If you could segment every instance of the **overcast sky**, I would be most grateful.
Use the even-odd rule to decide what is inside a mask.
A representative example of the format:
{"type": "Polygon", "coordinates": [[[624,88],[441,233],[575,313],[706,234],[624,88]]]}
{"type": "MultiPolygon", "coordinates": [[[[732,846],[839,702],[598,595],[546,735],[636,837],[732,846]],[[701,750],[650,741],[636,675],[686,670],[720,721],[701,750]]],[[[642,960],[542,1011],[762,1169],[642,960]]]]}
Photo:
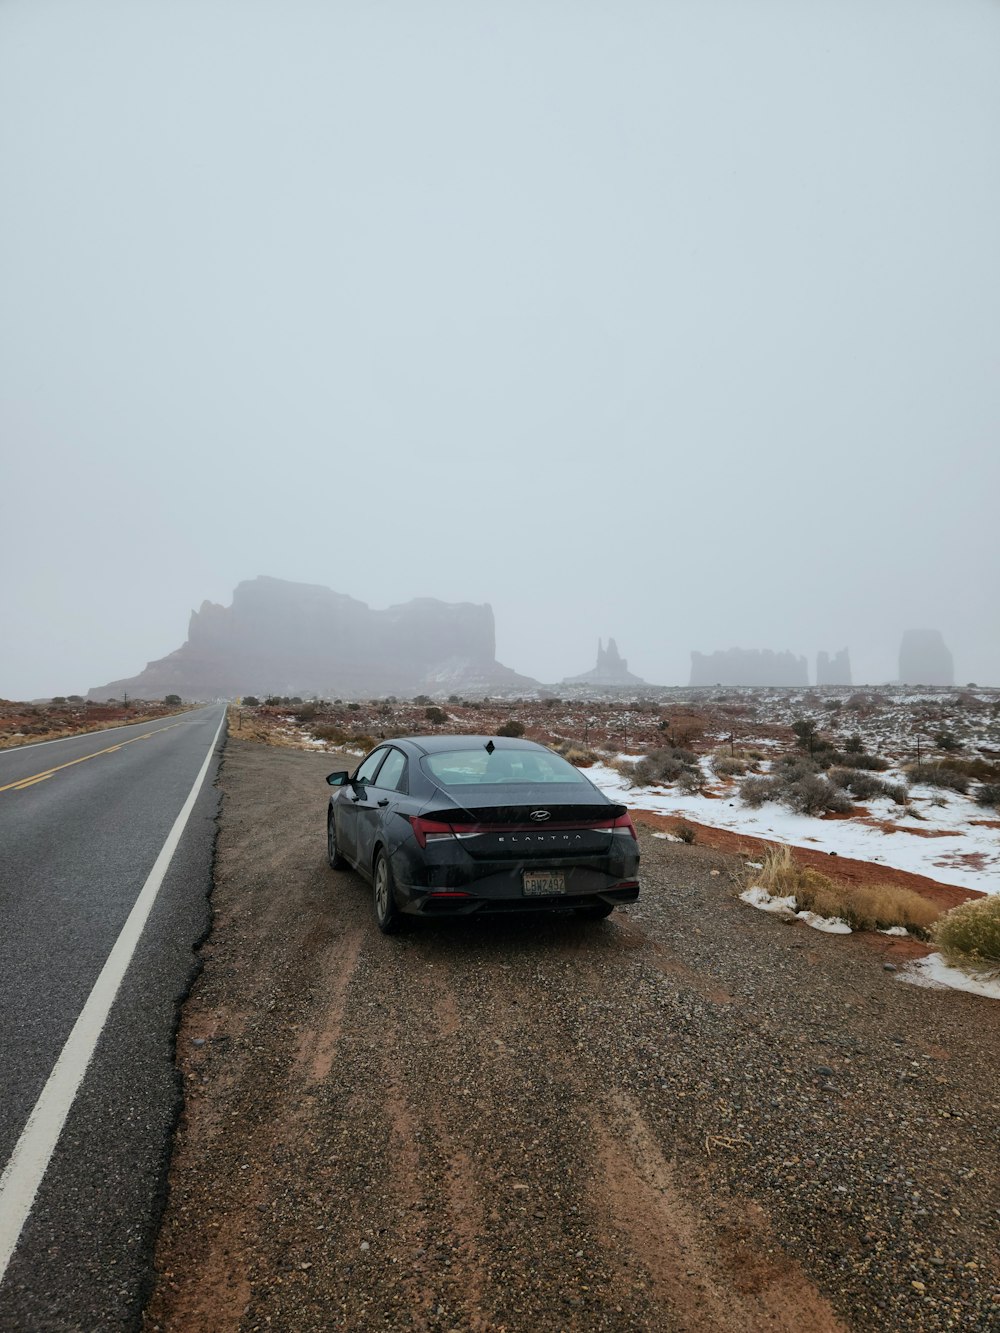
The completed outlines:
{"type": "Polygon", "coordinates": [[[691,649],[766,647],[808,654],[850,646],[856,682],[893,678],[901,631],[915,625],[942,629],[962,680],[1000,684],[1000,4],[993,0],[605,0],[396,0],[387,2],[7,0],[0,5],[0,417],[3,575],[0,591],[0,697],[76,692],[134,672],[183,643],[190,610],[260,573],[329,586],[380,607],[422,596],[493,604],[500,661],[549,682],[593,666],[598,636],[614,635],[631,668],[653,683],[687,683],[691,649]]]}

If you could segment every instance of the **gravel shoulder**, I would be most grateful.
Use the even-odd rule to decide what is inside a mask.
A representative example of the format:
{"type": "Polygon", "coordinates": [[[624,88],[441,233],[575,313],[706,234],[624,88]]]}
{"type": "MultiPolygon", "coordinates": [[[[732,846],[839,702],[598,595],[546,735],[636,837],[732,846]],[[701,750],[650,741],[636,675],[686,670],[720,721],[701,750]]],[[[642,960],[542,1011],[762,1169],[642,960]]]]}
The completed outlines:
{"type": "Polygon", "coordinates": [[[176,1051],[187,1097],[175,1149],[146,1330],[656,1330],[996,1329],[1000,1321],[996,1236],[1000,1219],[1000,1005],[976,997],[899,985],[870,943],[784,925],[734,899],[736,856],[643,836],[642,899],[601,924],[560,917],[439,923],[387,940],[374,927],[367,884],[325,865],[325,775],[340,759],[230,740],[225,753],[211,935],[202,951],[203,969],[184,1008],[176,1051]]]}

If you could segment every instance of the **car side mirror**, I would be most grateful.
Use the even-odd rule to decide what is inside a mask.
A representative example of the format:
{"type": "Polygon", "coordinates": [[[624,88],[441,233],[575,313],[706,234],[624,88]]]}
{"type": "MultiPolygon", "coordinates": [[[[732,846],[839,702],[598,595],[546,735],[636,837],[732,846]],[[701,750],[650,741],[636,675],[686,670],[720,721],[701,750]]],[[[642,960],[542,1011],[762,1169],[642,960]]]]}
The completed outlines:
{"type": "Polygon", "coordinates": [[[326,779],[327,783],[332,786],[343,786],[349,781],[349,773],[346,771],[338,771],[329,774],[326,779]]]}

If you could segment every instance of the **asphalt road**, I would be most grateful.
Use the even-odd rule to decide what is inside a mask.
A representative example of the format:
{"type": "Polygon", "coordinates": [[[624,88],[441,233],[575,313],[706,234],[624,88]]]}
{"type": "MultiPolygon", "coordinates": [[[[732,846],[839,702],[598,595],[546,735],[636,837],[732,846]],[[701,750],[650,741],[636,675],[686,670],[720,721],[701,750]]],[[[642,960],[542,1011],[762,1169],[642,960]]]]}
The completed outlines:
{"type": "Polygon", "coordinates": [[[172,1052],[179,1004],[193,980],[196,945],[207,932],[218,797],[214,782],[224,736],[222,704],[178,716],[0,753],[0,1171],[0,1225],[14,1214],[11,1158],[26,1159],[23,1134],[70,1036],[154,868],[164,868],[163,850],[205,762],[208,768],[90,1059],[0,1286],[0,1330],[97,1330],[136,1327],[147,1287],[152,1243],[162,1206],[168,1147],[180,1103],[172,1052]]]}

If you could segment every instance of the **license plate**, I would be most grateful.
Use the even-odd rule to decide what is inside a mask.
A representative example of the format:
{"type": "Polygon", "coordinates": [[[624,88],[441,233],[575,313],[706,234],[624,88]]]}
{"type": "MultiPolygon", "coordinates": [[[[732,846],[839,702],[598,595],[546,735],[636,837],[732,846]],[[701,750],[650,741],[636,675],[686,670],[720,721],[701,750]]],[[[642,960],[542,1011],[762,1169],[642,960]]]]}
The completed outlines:
{"type": "Polygon", "coordinates": [[[523,892],[525,896],[545,896],[565,894],[566,890],[565,875],[563,871],[551,872],[535,872],[523,871],[523,892]]]}

